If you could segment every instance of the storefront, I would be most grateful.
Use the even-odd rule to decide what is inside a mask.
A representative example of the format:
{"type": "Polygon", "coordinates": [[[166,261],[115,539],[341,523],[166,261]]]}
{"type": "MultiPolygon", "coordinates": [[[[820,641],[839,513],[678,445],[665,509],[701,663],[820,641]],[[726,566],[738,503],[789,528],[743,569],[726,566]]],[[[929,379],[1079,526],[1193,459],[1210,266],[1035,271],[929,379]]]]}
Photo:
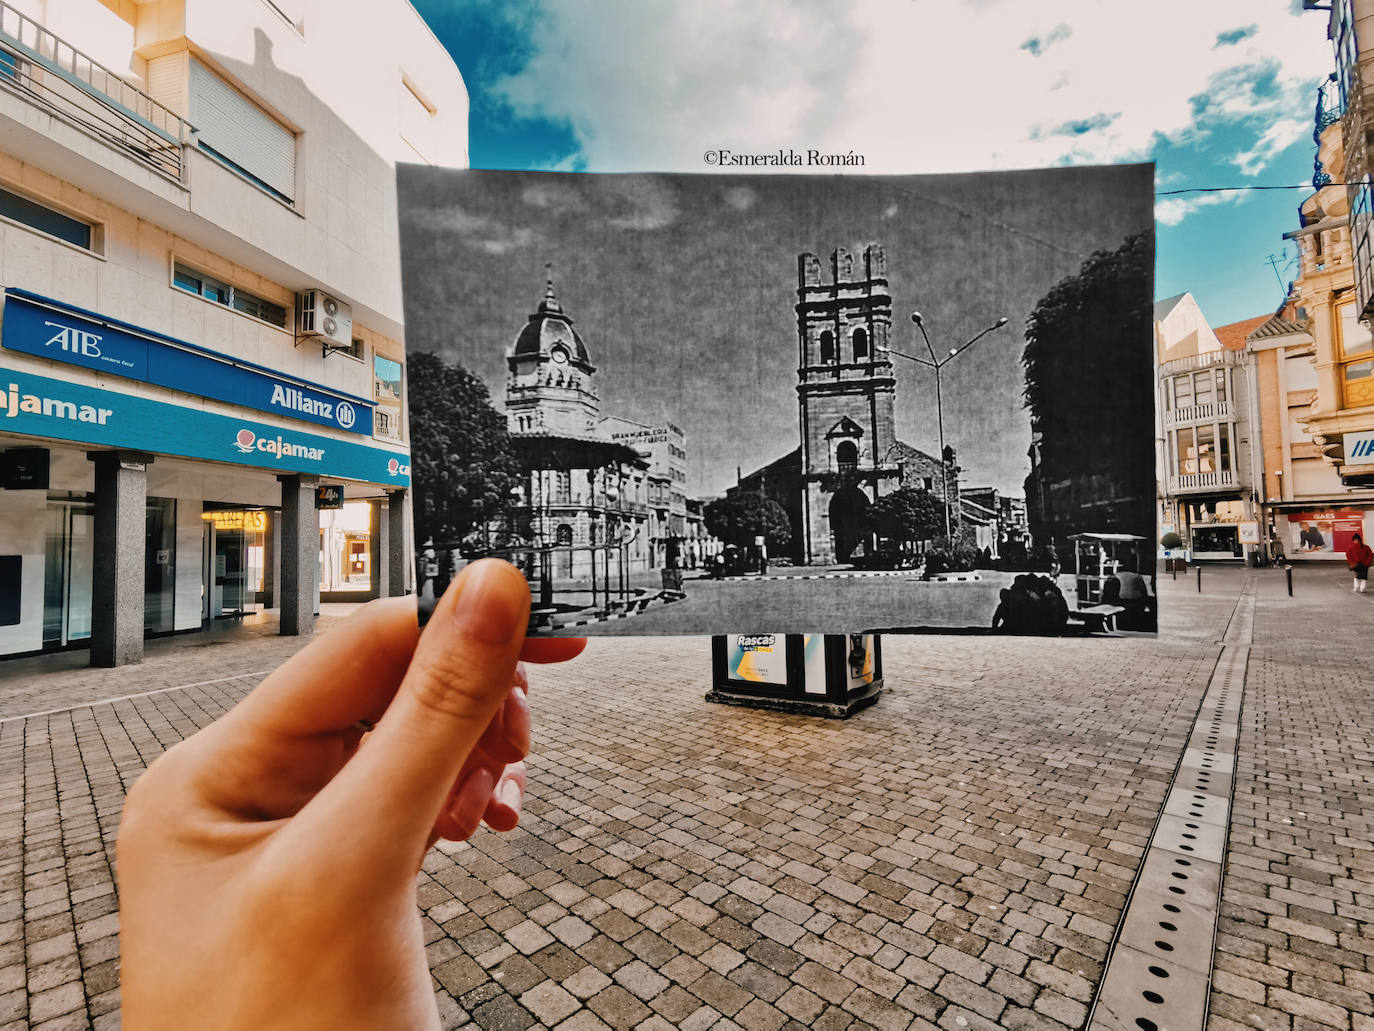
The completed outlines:
{"type": "Polygon", "coordinates": [[[143,636],[189,630],[280,607],[283,632],[304,632],[318,606],[322,564],[316,486],[330,480],[348,508],[367,513],[360,583],[355,541],[345,549],[350,584],[366,596],[403,593],[406,586],[405,493],[409,483],[408,456],[396,447],[372,446],[373,402],[12,289],[6,295],[0,338],[0,598],[0,657],[90,644],[100,665],[137,660],[143,636]]]}
{"type": "Polygon", "coordinates": [[[1277,509],[1273,516],[1273,531],[1290,560],[1323,560],[1344,562],[1344,554],[1350,545],[1352,536],[1358,532],[1368,542],[1374,532],[1374,506],[1336,503],[1326,506],[1309,503],[1277,509]]]}

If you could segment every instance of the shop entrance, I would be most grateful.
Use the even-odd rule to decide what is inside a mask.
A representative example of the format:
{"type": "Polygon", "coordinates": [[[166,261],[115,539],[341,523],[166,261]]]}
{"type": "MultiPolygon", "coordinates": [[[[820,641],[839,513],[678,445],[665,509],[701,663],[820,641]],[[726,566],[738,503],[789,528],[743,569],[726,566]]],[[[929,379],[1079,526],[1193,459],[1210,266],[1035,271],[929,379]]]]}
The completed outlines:
{"type": "Polygon", "coordinates": [[[240,617],[264,610],[266,542],[269,531],[268,514],[264,509],[206,509],[203,515],[202,618],[207,623],[219,619],[240,617]]]}
{"type": "Polygon", "coordinates": [[[43,644],[44,650],[65,648],[72,644],[89,640],[91,633],[91,602],[93,577],[94,527],[94,504],[84,496],[56,497],[50,494],[47,510],[44,587],[43,644]]]}
{"type": "MultiPolygon", "coordinates": [[[[43,649],[58,650],[88,641],[91,635],[95,506],[90,494],[49,494],[45,546],[43,649]]],[[[144,552],[144,627],[147,635],[170,633],[174,627],[176,500],[151,497],[146,500],[146,522],[144,552]]]]}

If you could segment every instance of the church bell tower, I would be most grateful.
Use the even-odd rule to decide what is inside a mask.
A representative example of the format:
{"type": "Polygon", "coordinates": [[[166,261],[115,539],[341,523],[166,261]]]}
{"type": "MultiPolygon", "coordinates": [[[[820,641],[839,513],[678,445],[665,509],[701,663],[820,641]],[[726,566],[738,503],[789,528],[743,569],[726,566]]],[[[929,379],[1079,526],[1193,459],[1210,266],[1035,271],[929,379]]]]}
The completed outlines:
{"type": "Polygon", "coordinates": [[[804,559],[811,564],[849,562],[873,545],[863,518],[872,501],[900,485],[894,422],[895,375],[887,350],[893,309],[882,246],[872,243],[858,260],[842,247],[831,254],[827,276],[817,255],[806,251],[798,257],[798,300],[796,307],[799,342],[798,387],[803,485],[804,559]]]}

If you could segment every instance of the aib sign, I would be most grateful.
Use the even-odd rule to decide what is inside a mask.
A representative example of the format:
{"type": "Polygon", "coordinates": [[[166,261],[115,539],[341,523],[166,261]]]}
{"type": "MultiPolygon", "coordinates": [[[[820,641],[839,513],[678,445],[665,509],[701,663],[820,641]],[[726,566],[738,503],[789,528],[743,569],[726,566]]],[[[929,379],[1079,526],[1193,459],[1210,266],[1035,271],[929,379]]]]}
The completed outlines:
{"type": "Polygon", "coordinates": [[[1355,434],[1346,433],[1343,440],[1345,455],[1345,461],[1347,465],[1363,465],[1374,464],[1374,430],[1355,434]]]}
{"type": "Polygon", "coordinates": [[[373,432],[373,411],[366,401],[330,388],[285,376],[269,369],[90,312],[73,309],[11,287],[6,292],[4,318],[0,325],[0,343],[3,347],[55,361],[83,366],[102,372],[363,435],[373,432]]]}

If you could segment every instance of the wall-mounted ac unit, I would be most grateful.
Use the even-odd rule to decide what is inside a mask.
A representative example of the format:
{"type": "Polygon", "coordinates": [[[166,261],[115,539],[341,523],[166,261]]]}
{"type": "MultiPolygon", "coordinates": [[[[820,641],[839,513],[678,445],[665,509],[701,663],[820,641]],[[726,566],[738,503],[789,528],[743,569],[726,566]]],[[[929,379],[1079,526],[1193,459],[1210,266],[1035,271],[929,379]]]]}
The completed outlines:
{"type": "Polygon", "coordinates": [[[328,349],[346,349],[352,347],[352,322],[351,307],[321,290],[302,291],[297,297],[297,333],[298,337],[315,339],[328,349]]]}

